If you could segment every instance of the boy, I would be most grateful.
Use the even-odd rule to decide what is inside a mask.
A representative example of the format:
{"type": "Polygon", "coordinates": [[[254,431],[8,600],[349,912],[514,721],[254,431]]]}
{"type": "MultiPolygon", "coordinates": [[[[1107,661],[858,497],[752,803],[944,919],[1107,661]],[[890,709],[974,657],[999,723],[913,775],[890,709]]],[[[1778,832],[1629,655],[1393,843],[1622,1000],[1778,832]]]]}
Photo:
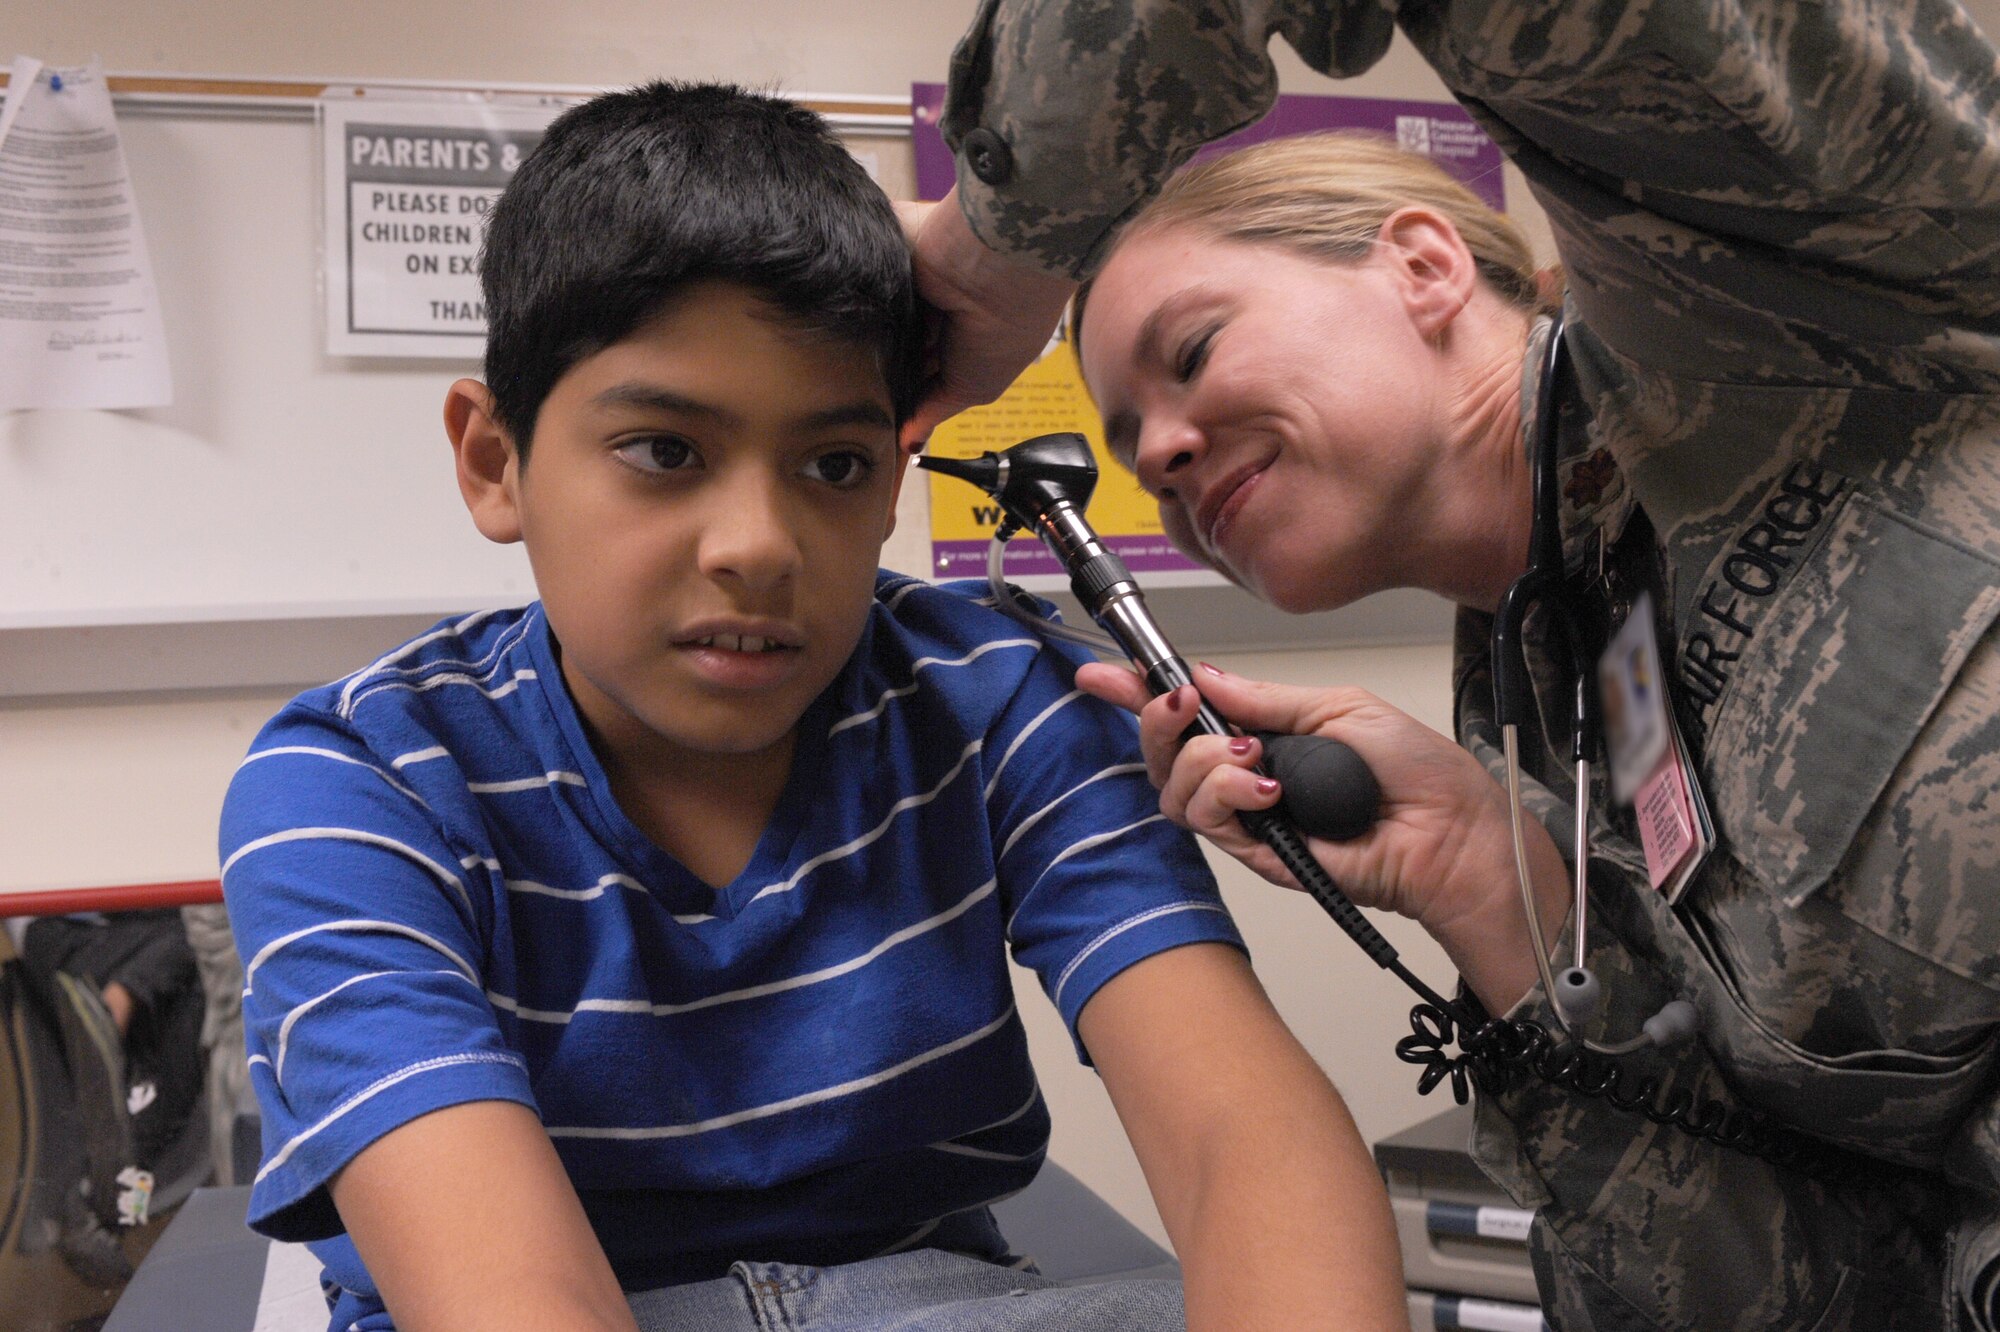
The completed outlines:
{"type": "Polygon", "coordinates": [[[490,327],[486,381],[454,384],[444,412],[468,509],[488,539],[526,543],[541,601],[445,624],[343,681],[301,696],[264,730],[232,786],[222,828],[225,891],[246,967],[245,1021],[266,1136],[250,1221],[274,1237],[320,1241],[336,1328],[690,1326],[719,1309],[783,1320],[962,1316],[978,1327],[1177,1325],[1181,1293],[1168,1282],[1072,1292],[1015,1270],[985,1205],[1026,1186],[1049,1129],[1012,1002],[1003,944],[1034,969],[1105,1077],[1183,1255],[1193,1310],[1232,1318],[1281,1293],[1284,1309],[1358,1281],[1325,1221],[1363,1198],[1377,1269],[1395,1260],[1379,1185],[1335,1095],[1267,1006],[1196,852],[1158,813],[1129,721],[1073,691],[1073,663],[962,594],[875,571],[906,464],[896,433],[916,394],[923,348],[907,255],[890,205],[810,112],[726,88],[654,86],[598,99],[559,118],[493,211],[482,270],[490,327]]]}

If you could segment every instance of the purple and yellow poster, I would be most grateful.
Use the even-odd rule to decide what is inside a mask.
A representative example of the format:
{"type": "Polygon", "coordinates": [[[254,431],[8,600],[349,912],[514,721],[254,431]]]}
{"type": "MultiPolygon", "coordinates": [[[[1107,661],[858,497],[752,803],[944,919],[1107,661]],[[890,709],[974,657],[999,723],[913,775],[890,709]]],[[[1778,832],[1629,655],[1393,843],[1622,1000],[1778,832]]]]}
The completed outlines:
{"type": "MultiPolygon", "coordinates": [[[[1174,550],[1162,531],[1154,502],[1105,452],[1101,422],[1085,388],[1071,346],[1058,337],[997,402],[961,413],[934,431],[927,451],[951,457],[974,457],[1043,433],[1072,430],[1086,436],[1098,458],[1101,477],[1087,514],[1093,527],[1133,570],[1155,585],[1221,580],[1174,550]]],[[[1400,146],[1432,156],[1495,208],[1505,208],[1501,151],[1456,103],[1310,95],[1283,95],[1262,120],[1201,150],[1195,161],[1277,137],[1337,128],[1375,130],[1394,137],[1400,146]]],[[[929,479],[934,578],[984,577],[989,542],[1000,515],[988,497],[958,479],[933,474],[929,479]]],[[[954,182],[954,162],[938,127],[946,91],[944,84],[912,84],[913,140],[919,197],[941,199],[954,182]]],[[[1022,536],[1008,546],[1004,566],[1008,579],[1038,588],[1061,581],[1059,565],[1040,543],[1022,536]]]]}

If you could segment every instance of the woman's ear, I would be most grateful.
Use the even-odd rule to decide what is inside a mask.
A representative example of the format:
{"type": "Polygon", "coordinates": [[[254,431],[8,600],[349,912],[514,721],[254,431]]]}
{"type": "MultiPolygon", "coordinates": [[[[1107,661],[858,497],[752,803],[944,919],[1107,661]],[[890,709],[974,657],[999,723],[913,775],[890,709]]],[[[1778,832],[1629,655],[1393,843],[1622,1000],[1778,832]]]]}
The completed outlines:
{"type": "Polygon", "coordinates": [[[496,420],[493,395],[484,384],[469,378],[455,381],[448,390],[444,410],[444,424],[455,455],[457,479],[461,494],[479,532],[499,544],[521,541],[522,531],[519,507],[520,457],[511,435],[496,420]]]}
{"type": "Polygon", "coordinates": [[[1401,294],[1414,323],[1427,340],[1437,340],[1471,300],[1478,280],[1476,262],[1456,227],[1448,218],[1430,209],[1412,206],[1400,209],[1384,220],[1377,234],[1379,252],[1390,257],[1401,294]]]}

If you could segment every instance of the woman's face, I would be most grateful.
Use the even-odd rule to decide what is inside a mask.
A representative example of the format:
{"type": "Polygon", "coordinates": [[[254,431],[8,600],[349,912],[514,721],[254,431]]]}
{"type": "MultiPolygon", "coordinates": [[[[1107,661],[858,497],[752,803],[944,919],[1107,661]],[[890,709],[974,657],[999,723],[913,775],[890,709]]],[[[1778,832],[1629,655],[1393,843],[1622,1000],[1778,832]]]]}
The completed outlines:
{"type": "Polygon", "coordinates": [[[1082,370],[1105,420],[1110,451],[1158,501],[1166,531],[1179,548],[1284,610],[1329,609],[1411,579],[1413,525],[1444,424],[1436,353],[1411,316],[1405,270],[1380,246],[1369,259],[1346,264],[1315,259],[1281,246],[1217,239],[1189,228],[1143,231],[1120,244],[1088,296],[1082,340],[1082,370]]]}

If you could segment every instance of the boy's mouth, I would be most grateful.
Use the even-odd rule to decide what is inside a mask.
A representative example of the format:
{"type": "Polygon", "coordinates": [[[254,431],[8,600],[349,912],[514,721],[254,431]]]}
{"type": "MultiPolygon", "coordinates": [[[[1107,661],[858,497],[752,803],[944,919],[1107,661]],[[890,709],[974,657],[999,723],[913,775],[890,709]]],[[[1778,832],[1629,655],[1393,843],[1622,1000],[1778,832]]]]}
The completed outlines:
{"type": "Polygon", "coordinates": [[[765,653],[783,651],[792,646],[775,639],[750,635],[714,634],[690,640],[688,645],[751,653],[765,653]]]}

